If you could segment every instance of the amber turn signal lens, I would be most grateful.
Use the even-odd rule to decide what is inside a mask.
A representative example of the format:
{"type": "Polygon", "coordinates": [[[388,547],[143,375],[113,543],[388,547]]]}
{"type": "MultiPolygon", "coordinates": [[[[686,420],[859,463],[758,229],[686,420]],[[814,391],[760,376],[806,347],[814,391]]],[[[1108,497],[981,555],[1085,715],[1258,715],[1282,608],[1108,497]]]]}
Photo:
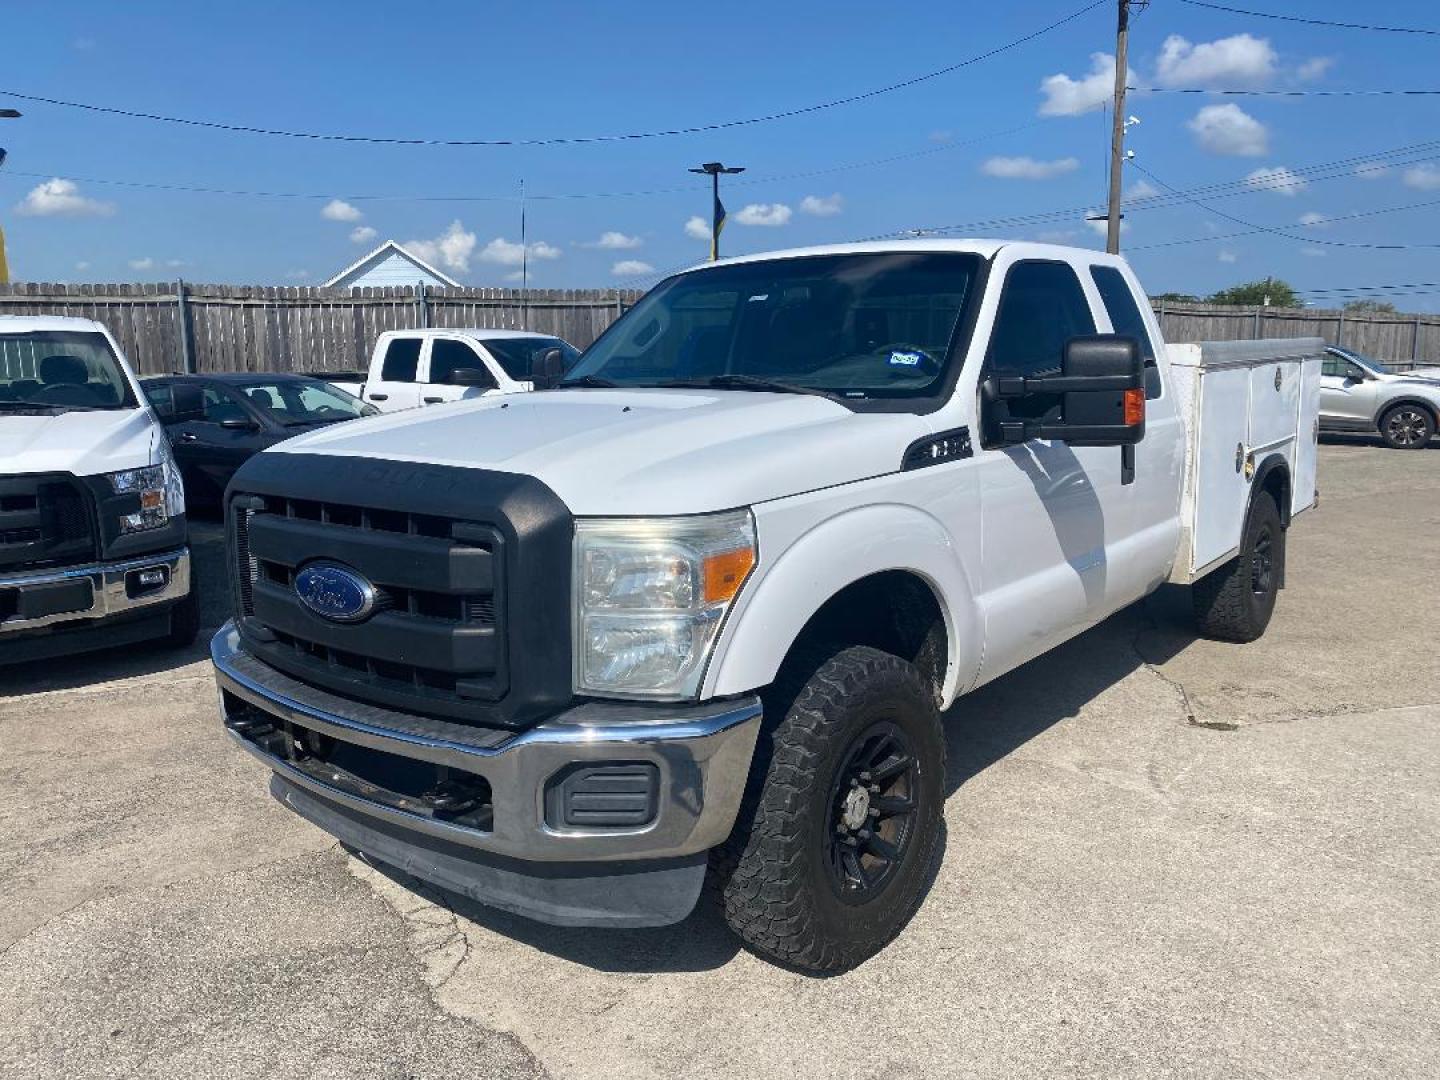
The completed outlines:
{"type": "Polygon", "coordinates": [[[163,491],[156,489],[141,492],[140,497],[140,501],[142,509],[154,509],[160,507],[163,501],[163,491]]]}
{"type": "Polygon", "coordinates": [[[1126,389],[1123,394],[1123,421],[1126,426],[1139,426],[1143,424],[1145,419],[1145,391],[1141,389],[1126,389]]]}
{"type": "Polygon", "coordinates": [[[755,563],[754,549],[745,548],[706,557],[703,565],[704,599],[707,604],[730,600],[737,594],[755,563]]]}

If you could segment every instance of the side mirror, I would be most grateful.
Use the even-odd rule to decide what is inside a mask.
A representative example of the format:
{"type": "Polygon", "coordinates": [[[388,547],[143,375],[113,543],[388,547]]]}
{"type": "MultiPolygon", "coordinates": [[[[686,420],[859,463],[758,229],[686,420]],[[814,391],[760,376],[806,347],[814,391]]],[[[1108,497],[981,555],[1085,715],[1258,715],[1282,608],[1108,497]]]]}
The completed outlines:
{"type": "Polygon", "coordinates": [[[1032,438],[1053,439],[1079,446],[1131,446],[1143,440],[1146,402],[1144,364],[1139,344],[1134,338],[1117,335],[1092,335],[1072,338],[1065,345],[1061,374],[1034,376],[993,376],[991,390],[994,397],[1012,399],[1040,396],[1059,398],[1059,418],[1001,420],[997,426],[1002,444],[1019,444],[1032,438]]]}
{"type": "Polygon", "coordinates": [[[495,383],[489,372],[482,368],[456,368],[451,371],[446,380],[446,384],[471,387],[493,387],[495,383]]]}
{"type": "Polygon", "coordinates": [[[561,348],[551,347],[538,354],[532,362],[531,380],[536,390],[554,388],[565,375],[564,357],[561,348]]]}
{"type": "Polygon", "coordinates": [[[222,429],[233,430],[257,430],[259,425],[252,420],[245,417],[231,417],[219,421],[219,425],[222,429]]]}

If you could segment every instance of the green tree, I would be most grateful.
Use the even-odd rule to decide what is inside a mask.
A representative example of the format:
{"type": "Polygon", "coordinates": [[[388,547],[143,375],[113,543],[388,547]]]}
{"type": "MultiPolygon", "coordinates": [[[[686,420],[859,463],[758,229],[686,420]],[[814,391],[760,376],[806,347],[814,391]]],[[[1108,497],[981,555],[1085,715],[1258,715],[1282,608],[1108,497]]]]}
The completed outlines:
{"type": "Polygon", "coordinates": [[[1392,314],[1397,312],[1396,306],[1388,301],[1368,299],[1347,301],[1343,306],[1343,312],[1356,314],[1375,313],[1392,314]]]}
{"type": "Polygon", "coordinates": [[[1296,290],[1281,279],[1268,278],[1241,284],[1217,292],[1208,298],[1208,303],[1238,306],[1258,306],[1267,305],[1277,307],[1302,307],[1296,290]]]}
{"type": "Polygon", "coordinates": [[[1172,292],[1166,292],[1151,297],[1152,302],[1157,303],[1196,303],[1200,302],[1200,298],[1194,295],[1172,292]]]}

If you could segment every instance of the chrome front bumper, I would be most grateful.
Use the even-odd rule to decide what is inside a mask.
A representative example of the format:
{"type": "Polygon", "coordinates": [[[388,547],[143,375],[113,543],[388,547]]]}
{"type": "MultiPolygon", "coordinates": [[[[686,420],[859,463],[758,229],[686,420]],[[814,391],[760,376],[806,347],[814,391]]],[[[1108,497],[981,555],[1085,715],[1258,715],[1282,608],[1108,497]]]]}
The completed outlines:
{"type": "Polygon", "coordinates": [[[305,684],[253,658],[243,650],[234,623],[225,624],[211,643],[223,720],[231,736],[287,784],[396,834],[459,845],[477,852],[542,863],[630,862],[693,856],[726,840],[737,814],[760,725],[761,705],[755,697],[692,708],[588,704],[574,707],[525,732],[498,732],[360,704],[305,684]],[[299,768],[284,756],[268,752],[244,732],[256,722],[256,709],[288,735],[296,728],[371,750],[480,777],[490,786],[494,817],[489,829],[472,828],[423,812],[413,812],[357,793],[357,784],[325,783],[324,767],[299,768]],[[655,767],[659,794],[653,819],[641,828],[557,828],[547,820],[546,794],[559,774],[577,763],[647,763],[655,767]]]}
{"type": "Polygon", "coordinates": [[[89,581],[90,593],[88,603],[74,609],[31,618],[15,617],[0,619],[0,635],[33,630],[59,623],[93,621],[181,599],[190,592],[190,557],[188,549],[182,549],[115,562],[33,571],[15,575],[0,576],[0,591],[33,589],[89,581]],[[165,584],[153,588],[137,589],[135,574],[161,568],[165,574],[165,584]]]}

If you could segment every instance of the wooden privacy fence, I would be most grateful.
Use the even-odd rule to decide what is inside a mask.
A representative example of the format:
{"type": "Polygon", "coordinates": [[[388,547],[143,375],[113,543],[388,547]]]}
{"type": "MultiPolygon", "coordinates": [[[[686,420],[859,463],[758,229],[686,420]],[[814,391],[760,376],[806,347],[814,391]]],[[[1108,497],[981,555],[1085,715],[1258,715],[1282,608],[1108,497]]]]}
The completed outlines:
{"type": "Polygon", "coordinates": [[[583,349],[641,295],[631,290],[528,290],[477,288],[337,288],[200,285],[179,282],[154,285],[65,285],[41,283],[0,284],[0,315],[63,315],[96,319],[109,327],[141,375],[180,371],[244,371],[343,370],[366,366],[376,338],[385,330],[452,326],[525,329],[558,336],[583,349]]]}
{"type": "MultiPolygon", "coordinates": [[[[142,374],[182,371],[346,370],[365,366],[377,336],[385,330],[431,326],[523,328],[558,336],[583,349],[642,294],[628,290],[521,290],[484,288],[337,288],[203,285],[178,282],[164,284],[80,285],[21,283],[0,286],[0,315],[75,315],[105,322],[142,374]]],[[[1336,310],[1235,307],[1155,301],[1154,306],[1168,341],[1186,341],[1318,336],[1401,368],[1440,363],[1440,315],[1344,312],[1336,310]]]]}

